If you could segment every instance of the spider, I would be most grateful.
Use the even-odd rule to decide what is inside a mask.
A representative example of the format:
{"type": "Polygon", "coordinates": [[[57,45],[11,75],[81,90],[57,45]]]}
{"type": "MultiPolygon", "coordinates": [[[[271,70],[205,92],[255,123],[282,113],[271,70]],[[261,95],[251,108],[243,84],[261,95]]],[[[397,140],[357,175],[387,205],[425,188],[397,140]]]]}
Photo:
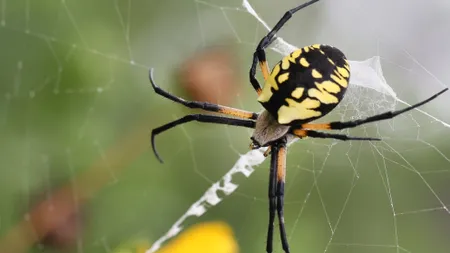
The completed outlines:
{"type": "Polygon", "coordinates": [[[312,0],[287,11],[269,33],[261,39],[253,55],[253,60],[249,73],[250,82],[258,96],[258,100],[265,109],[260,113],[251,112],[211,103],[196,101],[189,101],[171,94],[163,90],[155,84],[153,76],[153,68],[149,73],[149,78],[153,88],[156,93],[166,98],[190,108],[195,108],[217,113],[224,116],[205,114],[190,114],[154,129],[151,134],[151,144],[156,157],[162,164],[162,160],[156,150],[155,143],[155,136],[178,125],[192,121],[239,126],[254,129],[251,139],[250,149],[256,149],[262,147],[268,147],[265,156],[271,154],[269,184],[269,218],[266,247],[266,253],[273,252],[273,236],[275,217],[277,213],[281,243],[284,252],[289,253],[289,247],[285,231],[284,214],[284,191],[286,164],[287,143],[294,138],[302,139],[306,137],[344,140],[379,141],[379,138],[363,137],[353,137],[342,134],[327,133],[315,130],[338,130],[356,127],[363,124],[392,118],[425,104],[445,92],[447,88],[423,101],[400,110],[390,111],[362,119],[343,122],[315,123],[311,122],[324,116],[334,109],[342,99],[349,83],[350,75],[350,66],[344,54],[338,49],[329,45],[317,44],[297,49],[277,63],[270,73],[264,50],[276,39],[276,34],[291,17],[294,13],[320,0],[312,0]],[[255,76],[258,62],[265,81],[263,90],[255,76]]]}

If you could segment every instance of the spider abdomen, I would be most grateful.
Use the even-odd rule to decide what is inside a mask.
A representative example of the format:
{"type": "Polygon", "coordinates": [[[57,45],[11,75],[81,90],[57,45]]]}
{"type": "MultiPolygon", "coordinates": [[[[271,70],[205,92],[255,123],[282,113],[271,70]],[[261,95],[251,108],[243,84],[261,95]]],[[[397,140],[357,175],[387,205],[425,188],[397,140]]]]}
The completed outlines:
{"type": "Polygon", "coordinates": [[[262,92],[257,99],[277,120],[281,124],[295,125],[305,123],[324,116],[336,107],[342,99],[348,85],[350,76],[350,68],[347,60],[344,54],[337,48],[326,45],[315,44],[294,51],[289,55],[285,57],[273,67],[272,71],[265,83],[262,92]]]}

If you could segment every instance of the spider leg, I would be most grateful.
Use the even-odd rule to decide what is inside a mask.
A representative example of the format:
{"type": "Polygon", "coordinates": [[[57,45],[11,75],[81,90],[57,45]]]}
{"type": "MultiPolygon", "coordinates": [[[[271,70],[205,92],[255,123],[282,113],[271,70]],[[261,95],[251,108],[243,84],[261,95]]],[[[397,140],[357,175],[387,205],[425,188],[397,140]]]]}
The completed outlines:
{"type": "Polygon", "coordinates": [[[271,151],[271,146],[269,146],[266,150],[263,155],[265,156],[263,157],[268,157],[266,156],[270,155],[271,151]]]}
{"type": "Polygon", "coordinates": [[[163,162],[156,149],[155,140],[155,136],[161,133],[174,127],[191,121],[195,121],[207,123],[211,123],[228,125],[239,126],[250,128],[255,128],[255,122],[251,120],[247,120],[231,118],[224,117],[220,116],[199,114],[190,114],[161,126],[152,130],[151,137],[151,143],[154,153],[157,158],[161,163],[163,162]]]}
{"type": "Polygon", "coordinates": [[[286,159],[286,138],[284,138],[279,141],[271,146],[271,159],[269,183],[269,220],[267,237],[266,252],[271,253],[273,250],[273,234],[274,228],[275,212],[277,212],[279,223],[280,236],[283,249],[285,253],[289,253],[289,247],[285,230],[284,219],[284,185],[285,181],[286,159]]]}
{"type": "Polygon", "coordinates": [[[289,245],[287,239],[285,228],[284,217],[284,188],[285,184],[286,166],[286,155],[287,151],[286,144],[286,139],[279,142],[279,148],[277,156],[276,154],[277,164],[277,185],[276,189],[277,203],[277,213],[279,222],[280,240],[281,238],[282,247],[285,253],[289,253],[289,245]]]}
{"type": "Polygon", "coordinates": [[[224,106],[210,103],[206,102],[192,101],[188,101],[184,99],[171,94],[169,92],[165,91],[155,84],[153,76],[153,69],[149,69],[149,79],[154,90],[158,94],[164,97],[173,101],[181,104],[189,108],[197,109],[201,109],[206,111],[210,111],[232,116],[244,119],[250,119],[257,120],[258,114],[256,113],[224,106]]]}
{"type": "Polygon", "coordinates": [[[312,0],[296,7],[286,12],[283,16],[277,23],[274,27],[267,35],[263,37],[259,43],[253,56],[253,60],[252,65],[250,69],[249,74],[250,81],[253,87],[258,94],[258,96],[261,92],[261,88],[260,85],[255,76],[256,72],[256,68],[258,61],[262,71],[265,80],[269,75],[268,64],[266,59],[265,50],[275,39],[275,35],[284,25],[292,16],[294,13],[320,0],[312,0]]]}
{"type": "Polygon", "coordinates": [[[266,59],[264,50],[262,50],[262,53],[258,53],[256,50],[254,54],[253,53],[253,58],[252,65],[249,72],[249,78],[252,85],[258,95],[260,95],[262,91],[261,87],[257,79],[256,78],[256,69],[258,60],[265,80],[267,79],[269,75],[268,64],[266,59]]]}
{"type": "Polygon", "coordinates": [[[336,139],[345,141],[349,140],[370,141],[381,141],[381,139],[380,138],[366,137],[357,137],[349,136],[341,134],[326,133],[310,130],[299,129],[295,129],[291,132],[295,135],[300,138],[310,137],[315,138],[332,139],[336,139]]]}
{"type": "Polygon", "coordinates": [[[266,36],[262,38],[257,48],[257,52],[259,52],[259,50],[263,50],[273,42],[274,40],[275,35],[284,25],[292,16],[293,14],[302,9],[314,3],[320,1],[318,0],[312,0],[293,8],[286,12],[283,16],[277,23],[274,27],[266,36]]]}
{"type": "Polygon", "coordinates": [[[268,193],[269,201],[269,219],[267,236],[266,249],[266,253],[271,253],[273,250],[273,240],[274,222],[275,218],[277,201],[276,194],[277,188],[276,190],[277,182],[277,167],[278,159],[277,161],[278,153],[278,148],[275,144],[271,149],[272,154],[271,159],[270,167],[269,182],[269,189],[268,193]]]}
{"type": "Polygon", "coordinates": [[[329,123],[320,123],[322,124],[312,123],[303,124],[299,127],[302,129],[311,129],[334,130],[338,130],[342,129],[351,128],[364,124],[372,122],[384,120],[393,118],[399,115],[414,109],[420,106],[429,102],[448,90],[448,88],[446,88],[427,99],[403,109],[394,111],[390,111],[369,117],[362,119],[352,121],[342,122],[338,121],[329,123]]]}

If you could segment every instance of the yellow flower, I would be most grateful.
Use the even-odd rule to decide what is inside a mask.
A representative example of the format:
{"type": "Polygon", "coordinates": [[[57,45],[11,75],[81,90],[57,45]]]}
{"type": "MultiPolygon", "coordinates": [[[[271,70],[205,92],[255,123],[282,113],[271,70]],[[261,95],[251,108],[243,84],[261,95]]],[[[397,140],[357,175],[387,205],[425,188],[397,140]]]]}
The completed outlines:
{"type": "MultiPolygon", "coordinates": [[[[157,251],[157,253],[238,253],[238,246],[231,228],[226,223],[220,222],[207,222],[195,225],[191,227],[157,251]]],[[[145,253],[145,251],[151,247],[147,240],[136,240],[136,241],[119,246],[116,250],[112,251],[115,253],[145,253]]]]}

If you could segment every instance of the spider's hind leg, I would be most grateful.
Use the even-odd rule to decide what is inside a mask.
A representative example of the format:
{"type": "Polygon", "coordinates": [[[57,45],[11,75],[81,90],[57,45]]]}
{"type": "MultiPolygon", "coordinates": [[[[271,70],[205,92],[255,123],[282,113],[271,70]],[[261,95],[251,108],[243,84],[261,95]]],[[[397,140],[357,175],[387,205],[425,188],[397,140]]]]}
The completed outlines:
{"type": "Polygon", "coordinates": [[[448,88],[446,88],[432,96],[427,99],[415,104],[399,110],[390,111],[365,118],[351,121],[342,122],[338,121],[327,123],[309,123],[301,125],[301,129],[305,129],[328,130],[338,130],[357,127],[357,126],[368,123],[384,120],[391,119],[399,115],[414,109],[427,103],[436,98],[448,90],[448,88]]]}
{"type": "Polygon", "coordinates": [[[290,251],[286,233],[285,229],[284,216],[284,190],[285,186],[286,166],[286,160],[287,150],[286,141],[285,139],[279,143],[279,148],[277,156],[277,184],[276,188],[277,204],[277,211],[279,227],[280,236],[282,247],[285,253],[289,253],[290,251]]]}
{"type": "Polygon", "coordinates": [[[284,217],[284,189],[286,170],[286,166],[287,142],[286,138],[283,138],[271,146],[272,153],[270,166],[269,189],[269,221],[267,237],[266,252],[271,253],[273,252],[273,236],[275,215],[278,215],[279,230],[282,247],[285,253],[289,253],[290,251],[285,230],[284,217]]]}
{"type": "Polygon", "coordinates": [[[380,138],[368,137],[357,137],[349,136],[342,134],[327,133],[315,131],[313,130],[297,129],[293,129],[292,132],[294,135],[300,138],[310,137],[312,138],[333,139],[335,139],[345,141],[353,140],[358,141],[381,141],[381,139],[380,138]]]}

